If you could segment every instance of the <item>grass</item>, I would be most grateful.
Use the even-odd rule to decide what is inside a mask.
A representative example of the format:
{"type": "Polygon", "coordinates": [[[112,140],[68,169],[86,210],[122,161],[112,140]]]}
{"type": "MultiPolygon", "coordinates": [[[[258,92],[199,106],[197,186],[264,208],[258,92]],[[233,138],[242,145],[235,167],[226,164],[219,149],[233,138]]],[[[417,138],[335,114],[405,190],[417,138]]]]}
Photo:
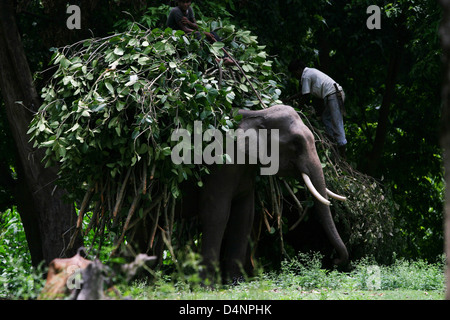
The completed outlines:
{"type": "Polygon", "coordinates": [[[259,288],[250,292],[248,289],[237,288],[233,289],[206,292],[180,292],[168,294],[166,293],[154,295],[141,292],[132,298],[142,300],[238,300],[442,300],[444,297],[444,291],[422,291],[402,289],[377,291],[371,291],[355,290],[351,291],[343,290],[329,290],[325,288],[305,291],[297,289],[282,290],[274,289],[268,290],[259,288]]]}
{"type": "MultiPolygon", "coordinates": [[[[177,271],[170,274],[158,272],[149,280],[138,280],[131,283],[120,283],[115,285],[123,295],[140,300],[344,300],[442,300],[445,294],[444,257],[437,263],[431,264],[422,260],[410,261],[399,259],[391,266],[378,266],[373,260],[368,258],[352,262],[352,271],[347,273],[322,269],[320,253],[300,254],[294,259],[283,261],[281,269],[277,273],[260,270],[256,276],[234,286],[224,285],[212,290],[201,287],[197,272],[199,256],[188,253],[179,260],[184,262],[177,266],[177,271]]],[[[33,269],[20,219],[15,208],[0,213],[0,299],[35,299],[43,287],[45,281],[41,275],[46,271],[42,268],[33,269]]]]}
{"type": "Polygon", "coordinates": [[[427,291],[407,289],[381,290],[372,290],[350,289],[352,290],[323,288],[309,289],[298,287],[281,288],[276,286],[269,286],[257,281],[231,287],[214,290],[178,290],[175,288],[164,287],[166,288],[148,286],[145,282],[138,282],[133,284],[127,291],[130,296],[134,299],[141,300],[442,300],[444,297],[444,290],[427,290],[427,291]]]}
{"type": "Polygon", "coordinates": [[[191,278],[179,274],[171,277],[158,275],[151,285],[145,281],[136,281],[123,291],[124,295],[130,295],[133,299],[202,300],[439,300],[444,298],[445,288],[445,279],[443,271],[444,263],[429,264],[421,260],[411,262],[400,259],[391,266],[377,266],[368,259],[364,259],[354,263],[354,271],[346,273],[321,269],[321,256],[317,254],[300,254],[297,258],[290,261],[284,261],[281,270],[277,272],[262,272],[254,278],[233,286],[224,285],[214,290],[202,288],[195,277],[191,278]]]}

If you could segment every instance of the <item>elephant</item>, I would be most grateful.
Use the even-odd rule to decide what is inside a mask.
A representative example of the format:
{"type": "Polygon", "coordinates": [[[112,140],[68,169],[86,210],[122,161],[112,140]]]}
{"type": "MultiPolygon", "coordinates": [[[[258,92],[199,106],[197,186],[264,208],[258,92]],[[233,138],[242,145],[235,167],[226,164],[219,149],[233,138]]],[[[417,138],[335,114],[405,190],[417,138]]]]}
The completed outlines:
{"type": "MultiPolygon", "coordinates": [[[[212,166],[212,171],[203,179],[203,185],[198,196],[199,214],[202,231],[202,244],[201,253],[205,269],[202,278],[214,277],[215,269],[222,262],[223,271],[229,279],[241,277],[241,270],[246,258],[250,235],[254,218],[255,204],[255,190],[256,176],[262,163],[234,163],[230,164],[212,166]]],[[[347,263],[349,257],[347,249],[336,228],[330,210],[328,196],[345,201],[345,197],[337,195],[327,189],[320,161],[316,150],[314,137],[309,128],[305,125],[296,111],[289,105],[276,105],[261,110],[251,110],[239,109],[238,114],[243,115],[237,127],[245,132],[250,129],[267,129],[269,133],[274,129],[278,129],[278,167],[277,176],[298,178],[302,177],[309,191],[313,194],[315,211],[328,239],[336,251],[338,257],[332,262],[338,266],[347,263]]]]}

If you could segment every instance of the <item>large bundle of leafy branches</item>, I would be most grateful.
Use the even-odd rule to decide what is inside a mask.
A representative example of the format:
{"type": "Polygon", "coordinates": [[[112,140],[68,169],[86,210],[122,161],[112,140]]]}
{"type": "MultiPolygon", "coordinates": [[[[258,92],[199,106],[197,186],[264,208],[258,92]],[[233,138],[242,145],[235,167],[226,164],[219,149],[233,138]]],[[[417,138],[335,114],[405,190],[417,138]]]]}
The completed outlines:
{"type": "Polygon", "coordinates": [[[381,263],[393,263],[393,248],[398,246],[398,242],[402,241],[396,234],[393,217],[398,208],[391,194],[381,181],[358,171],[341,158],[333,155],[326,140],[322,140],[319,146],[324,168],[324,174],[329,188],[337,192],[348,196],[348,202],[333,202],[334,219],[354,260],[367,256],[371,256],[381,263]]]}
{"type": "MultiPolygon", "coordinates": [[[[195,120],[201,120],[203,130],[213,127],[225,131],[235,127],[239,118],[233,110],[236,106],[257,109],[279,102],[280,89],[264,48],[250,32],[231,25],[221,26],[220,22],[212,22],[224,41],[211,43],[202,35],[188,35],[181,31],[155,28],[150,30],[134,23],[126,32],[99,39],[90,39],[56,50],[51,60],[57,69],[48,85],[42,89],[43,103],[31,124],[29,132],[37,145],[46,149],[45,160],[48,166],[59,164],[60,183],[68,192],[68,196],[78,204],[79,216],[77,232],[82,231],[82,217],[88,211],[92,216],[84,233],[93,228],[101,241],[105,229],[114,237],[117,245],[123,242],[125,236],[140,219],[150,215],[152,225],[147,228],[150,248],[157,232],[163,232],[165,239],[169,239],[173,230],[175,203],[180,196],[180,183],[193,178],[201,187],[203,174],[209,173],[206,166],[190,164],[175,165],[171,160],[171,150],[179,142],[171,141],[171,133],[179,127],[193,133],[195,120]],[[223,66],[224,47],[240,66],[223,66]]],[[[212,26],[204,24],[207,30],[212,26]]]]}

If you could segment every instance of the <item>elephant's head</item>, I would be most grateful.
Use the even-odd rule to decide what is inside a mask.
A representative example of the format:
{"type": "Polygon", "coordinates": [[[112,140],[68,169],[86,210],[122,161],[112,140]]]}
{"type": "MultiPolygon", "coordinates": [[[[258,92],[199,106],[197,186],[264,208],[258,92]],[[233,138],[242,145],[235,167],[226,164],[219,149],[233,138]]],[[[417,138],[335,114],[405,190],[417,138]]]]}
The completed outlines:
{"type": "Polygon", "coordinates": [[[278,129],[278,143],[277,148],[272,148],[272,153],[278,149],[278,171],[276,174],[282,176],[289,176],[303,179],[308,188],[315,197],[315,207],[321,223],[326,233],[328,238],[337,252],[339,257],[333,262],[336,264],[343,264],[347,262],[348,258],[348,252],[336,229],[335,225],[330,212],[328,196],[341,200],[345,200],[345,197],[339,196],[327,190],[321,164],[316,150],[314,137],[311,131],[303,122],[296,111],[292,107],[284,105],[277,105],[266,109],[254,111],[240,110],[242,117],[239,127],[245,131],[249,129],[267,129],[267,133],[276,132],[272,129],[278,129]]]}

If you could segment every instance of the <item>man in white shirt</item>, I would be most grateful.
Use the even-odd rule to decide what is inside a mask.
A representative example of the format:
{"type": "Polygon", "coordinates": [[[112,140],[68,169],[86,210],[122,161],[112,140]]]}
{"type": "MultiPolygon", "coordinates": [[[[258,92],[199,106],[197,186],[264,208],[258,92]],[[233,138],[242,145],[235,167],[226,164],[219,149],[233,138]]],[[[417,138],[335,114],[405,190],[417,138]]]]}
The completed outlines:
{"type": "Polygon", "coordinates": [[[345,146],[347,142],[345,135],[343,120],[343,111],[345,98],[345,94],[341,86],[335,82],[332,78],[315,68],[309,68],[300,60],[293,60],[289,66],[289,71],[301,81],[301,94],[306,95],[311,94],[316,97],[324,100],[325,108],[322,115],[322,120],[324,124],[327,134],[333,138],[338,147],[340,154],[345,157],[345,146]]]}

